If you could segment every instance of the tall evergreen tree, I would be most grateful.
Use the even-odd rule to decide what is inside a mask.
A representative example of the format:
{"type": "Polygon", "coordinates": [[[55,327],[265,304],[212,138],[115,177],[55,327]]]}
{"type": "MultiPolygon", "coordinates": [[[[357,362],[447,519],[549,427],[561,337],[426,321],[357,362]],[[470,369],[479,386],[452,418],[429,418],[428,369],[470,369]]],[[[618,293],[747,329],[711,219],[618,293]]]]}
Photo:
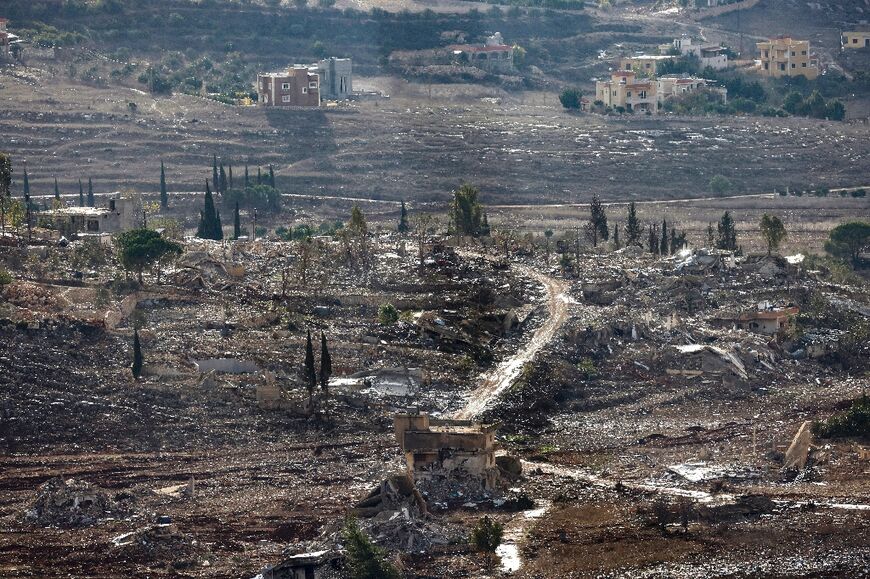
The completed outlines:
{"type": "Polygon", "coordinates": [[[272,164],[269,164],[269,184],[273,189],[276,188],[274,171],[273,168],[272,164]]]}
{"type": "Polygon", "coordinates": [[[593,193],[593,197],[590,203],[590,220],[587,229],[587,234],[593,242],[593,246],[597,246],[598,242],[608,240],[609,236],[606,213],[602,204],[597,195],[593,193]]]}
{"type": "Polygon", "coordinates": [[[637,216],[635,203],[631,201],[628,207],[628,214],[625,228],[626,240],[626,246],[633,245],[642,246],[641,236],[643,232],[644,228],[641,224],[637,216]]]}
{"type": "Polygon", "coordinates": [[[304,365],[304,381],[309,394],[309,408],[312,408],[313,396],[317,383],[317,376],[310,330],[308,329],[304,365]]]}
{"type": "Polygon", "coordinates": [[[233,189],[234,187],[233,176],[232,165],[229,165],[228,169],[228,173],[229,189],[233,189]]]}
{"type": "Polygon", "coordinates": [[[320,369],[319,377],[321,390],[326,394],[328,394],[328,383],[332,373],[331,360],[331,356],[329,352],[324,332],[322,330],[321,335],[321,346],[320,369]]]}
{"type": "Polygon", "coordinates": [[[234,234],[233,238],[238,240],[241,235],[241,229],[240,216],[239,203],[240,202],[236,201],[234,211],[234,234]]]}
{"type": "Polygon", "coordinates": [[[706,233],[707,246],[711,249],[715,247],[715,231],[712,223],[708,223],[708,227],[706,233]]]}
{"type": "Polygon", "coordinates": [[[95,207],[95,202],[93,190],[92,180],[89,176],[88,188],[87,199],[87,207],[95,207]]]}
{"type": "Polygon", "coordinates": [[[408,221],[407,212],[404,200],[402,200],[401,203],[400,217],[397,229],[398,233],[405,233],[409,230],[409,226],[408,221]]]}
{"type": "Polygon", "coordinates": [[[168,196],[165,175],[165,170],[163,161],[161,159],[160,182],[160,203],[162,208],[168,208],[168,196]]]}
{"type": "Polygon", "coordinates": [[[131,368],[133,376],[137,379],[141,376],[141,372],[143,365],[143,359],[140,342],[138,331],[138,330],[134,330],[133,352],[133,360],[131,368]]]}
{"type": "Polygon", "coordinates": [[[667,256],[669,253],[669,243],[668,230],[667,226],[666,219],[663,219],[661,229],[661,233],[659,253],[663,256],[667,256]]]}
{"type": "Polygon", "coordinates": [[[83,207],[85,206],[85,202],[84,197],[83,188],[81,179],[79,179],[79,207],[83,207]]]}
{"type": "Polygon", "coordinates": [[[716,245],[716,249],[729,250],[733,251],[737,250],[737,236],[736,227],[729,211],[725,211],[717,226],[718,234],[716,245]]]}
{"type": "Polygon", "coordinates": [[[30,193],[29,178],[26,166],[26,164],[24,168],[23,181],[23,193],[25,197],[29,199],[30,193]]]}
{"type": "Polygon", "coordinates": [[[614,223],[613,234],[613,240],[614,248],[617,250],[621,248],[620,244],[619,231],[619,226],[617,222],[615,225],[614,223]]]}
{"type": "Polygon", "coordinates": [[[258,165],[257,172],[257,182],[256,180],[257,185],[261,185],[262,184],[262,180],[261,169],[258,165]]]}
{"type": "Polygon", "coordinates": [[[227,177],[222,161],[219,166],[219,185],[218,189],[219,193],[224,194],[228,191],[228,184],[227,177]]]}
{"type": "Polygon", "coordinates": [[[484,210],[481,222],[480,231],[480,236],[490,236],[491,230],[488,221],[488,214],[484,210]]]}
{"type": "Polygon", "coordinates": [[[648,234],[648,251],[653,254],[657,254],[659,251],[659,243],[660,241],[658,233],[658,226],[655,224],[650,224],[648,227],[649,236],[648,234]]]}
{"type": "Polygon", "coordinates": [[[60,200],[60,195],[58,183],[56,176],[54,179],[54,195],[55,199],[60,200]]]}
{"type": "Polygon", "coordinates": [[[248,166],[246,163],[244,170],[244,188],[246,189],[248,188],[250,184],[249,179],[249,173],[248,166]]]}
{"type": "Polygon", "coordinates": [[[200,221],[198,227],[196,236],[205,239],[219,240],[223,239],[223,235],[220,220],[220,214],[216,210],[213,197],[210,189],[208,180],[206,180],[206,189],[204,207],[200,214],[200,221]]]}
{"type": "Polygon", "coordinates": [[[219,185],[219,180],[218,165],[216,157],[216,154],[213,154],[213,164],[212,171],[213,169],[212,180],[212,184],[218,191],[219,185]]]}

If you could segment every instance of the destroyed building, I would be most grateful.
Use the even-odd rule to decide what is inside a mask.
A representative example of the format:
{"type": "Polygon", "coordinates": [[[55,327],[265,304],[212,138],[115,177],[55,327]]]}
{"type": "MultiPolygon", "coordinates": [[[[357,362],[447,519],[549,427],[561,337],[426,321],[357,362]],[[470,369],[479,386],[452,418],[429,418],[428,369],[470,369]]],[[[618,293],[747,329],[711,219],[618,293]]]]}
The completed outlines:
{"type": "Polygon", "coordinates": [[[496,464],[494,442],[495,425],[486,425],[464,420],[446,420],[432,419],[428,415],[414,411],[396,414],[394,418],[394,431],[405,455],[408,472],[417,482],[433,479],[459,478],[476,479],[482,489],[491,490],[497,486],[499,469],[496,464]]]}

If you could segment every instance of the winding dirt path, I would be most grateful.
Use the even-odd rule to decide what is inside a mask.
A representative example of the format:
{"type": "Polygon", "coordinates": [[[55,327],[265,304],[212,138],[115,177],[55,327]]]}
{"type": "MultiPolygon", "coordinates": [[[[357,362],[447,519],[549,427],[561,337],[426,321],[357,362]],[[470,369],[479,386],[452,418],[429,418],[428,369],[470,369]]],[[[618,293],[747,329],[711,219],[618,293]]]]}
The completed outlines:
{"type": "Polygon", "coordinates": [[[515,264],[511,266],[526,276],[535,279],[546,287],[549,318],[534,334],[527,344],[520,349],[515,355],[503,361],[494,369],[484,374],[481,385],[470,394],[466,406],[455,414],[456,419],[470,420],[481,413],[484,409],[513,384],[527,362],[531,361],[540,350],[551,341],[568,316],[568,282],[556,279],[536,271],[528,266],[515,264]]]}

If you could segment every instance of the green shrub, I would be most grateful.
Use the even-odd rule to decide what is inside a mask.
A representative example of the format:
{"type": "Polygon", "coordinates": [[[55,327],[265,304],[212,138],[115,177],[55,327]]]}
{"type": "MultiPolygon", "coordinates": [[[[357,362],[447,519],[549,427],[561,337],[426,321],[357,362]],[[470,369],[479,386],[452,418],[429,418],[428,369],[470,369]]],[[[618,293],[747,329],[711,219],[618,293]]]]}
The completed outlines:
{"type": "Polygon", "coordinates": [[[0,269],[0,285],[5,285],[10,284],[13,280],[12,276],[8,271],[4,269],[0,269]]]}
{"type": "Polygon", "coordinates": [[[824,438],[858,437],[865,438],[870,438],[870,399],[865,394],[860,398],[855,400],[849,409],[833,416],[827,420],[816,424],[814,429],[817,435],[824,438]]]}
{"type": "Polygon", "coordinates": [[[378,322],[384,325],[391,325],[396,323],[399,319],[400,312],[390,303],[385,303],[380,306],[378,310],[378,322]]]}

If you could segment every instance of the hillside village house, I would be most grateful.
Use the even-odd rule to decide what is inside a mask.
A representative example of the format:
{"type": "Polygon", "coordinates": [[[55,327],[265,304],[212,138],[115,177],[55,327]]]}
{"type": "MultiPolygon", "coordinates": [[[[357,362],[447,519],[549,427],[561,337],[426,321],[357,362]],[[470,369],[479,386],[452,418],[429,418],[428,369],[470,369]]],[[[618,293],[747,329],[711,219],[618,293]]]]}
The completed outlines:
{"type": "Polygon", "coordinates": [[[306,66],[300,65],[293,65],[287,72],[267,73],[258,74],[257,82],[258,104],[262,106],[305,107],[320,107],[320,77],[306,66]]]}
{"type": "Polygon", "coordinates": [[[619,69],[623,71],[633,71],[641,75],[652,77],[657,76],[657,66],[664,61],[671,61],[676,59],[676,55],[637,55],[629,57],[620,58],[619,69]]]}
{"type": "Polygon", "coordinates": [[[797,40],[784,36],[757,43],[760,56],[760,63],[757,70],[763,75],[777,78],[789,76],[803,76],[810,80],[817,78],[819,73],[818,58],[811,53],[809,41],[797,40]]]}
{"type": "Polygon", "coordinates": [[[685,36],[673,40],[671,44],[663,44],[659,46],[659,51],[664,55],[673,50],[678,51],[681,56],[685,56],[692,55],[699,59],[701,68],[709,67],[715,70],[721,70],[727,68],[729,65],[726,49],[718,45],[704,45],[697,43],[690,37],[685,36]]]}
{"type": "Polygon", "coordinates": [[[862,27],[861,29],[853,31],[847,31],[843,33],[843,47],[853,49],[870,48],[870,27],[862,27]]]}
{"type": "Polygon", "coordinates": [[[487,38],[484,45],[452,45],[447,47],[455,56],[467,58],[470,65],[492,72],[511,72],[513,68],[513,48],[505,43],[500,32],[496,33],[487,38]]]}
{"type": "Polygon", "coordinates": [[[309,71],[318,75],[320,83],[320,99],[340,100],[349,99],[352,95],[352,60],[348,58],[341,58],[331,57],[309,66],[309,71]]]}
{"type": "Polygon", "coordinates": [[[129,199],[109,199],[105,207],[65,207],[44,212],[45,216],[53,221],[55,228],[65,235],[77,233],[93,234],[114,233],[128,229],[133,226],[133,220],[139,216],[133,216],[133,201],[129,199]]]}
{"type": "MultiPolygon", "coordinates": [[[[596,82],[595,100],[600,101],[606,105],[614,108],[621,107],[627,111],[657,113],[659,109],[667,99],[696,91],[702,88],[713,90],[720,94],[724,102],[727,98],[727,92],[725,88],[712,86],[708,80],[695,77],[682,77],[675,75],[670,75],[655,79],[645,79],[638,81],[637,74],[633,71],[620,70],[612,73],[610,80],[596,82]]],[[[584,99],[583,108],[588,110],[588,100],[584,99]]]]}
{"type": "Polygon", "coordinates": [[[11,55],[13,55],[23,42],[18,36],[8,31],[8,19],[0,17],[0,55],[8,58],[11,55]]]}

